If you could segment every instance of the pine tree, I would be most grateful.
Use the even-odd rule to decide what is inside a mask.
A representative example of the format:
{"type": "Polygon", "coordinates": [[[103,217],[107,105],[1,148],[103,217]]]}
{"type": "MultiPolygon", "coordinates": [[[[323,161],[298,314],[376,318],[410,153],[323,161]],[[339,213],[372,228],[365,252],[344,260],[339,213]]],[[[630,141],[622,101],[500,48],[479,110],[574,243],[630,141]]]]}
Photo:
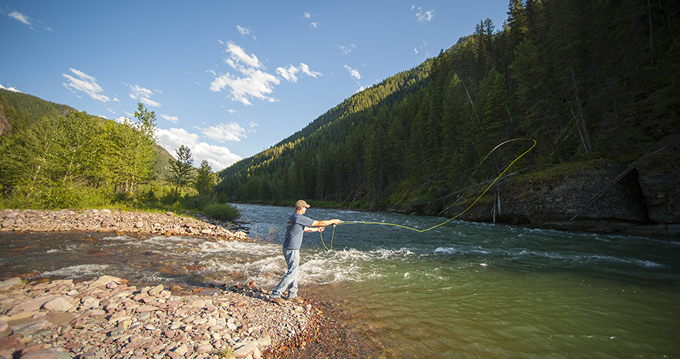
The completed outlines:
{"type": "Polygon", "coordinates": [[[191,151],[188,147],[181,145],[176,151],[176,159],[170,159],[168,160],[170,167],[170,173],[166,179],[169,182],[175,186],[174,194],[177,199],[179,188],[188,185],[193,178],[193,169],[192,165],[193,161],[191,151]]]}
{"type": "Polygon", "coordinates": [[[194,188],[198,191],[199,195],[206,197],[210,197],[214,191],[215,181],[215,177],[211,167],[206,160],[202,160],[199,168],[197,169],[194,184],[194,188]]]}

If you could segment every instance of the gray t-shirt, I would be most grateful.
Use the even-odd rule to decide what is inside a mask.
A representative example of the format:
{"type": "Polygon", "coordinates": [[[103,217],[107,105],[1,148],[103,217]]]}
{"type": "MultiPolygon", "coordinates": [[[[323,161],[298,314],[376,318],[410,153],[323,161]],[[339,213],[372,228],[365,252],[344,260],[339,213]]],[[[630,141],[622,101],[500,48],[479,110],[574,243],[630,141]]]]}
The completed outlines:
{"type": "Polygon", "coordinates": [[[289,218],[287,222],[286,233],[285,239],[283,245],[283,250],[300,250],[303,238],[304,227],[310,227],[315,220],[298,213],[293,213],[289,218]]]}

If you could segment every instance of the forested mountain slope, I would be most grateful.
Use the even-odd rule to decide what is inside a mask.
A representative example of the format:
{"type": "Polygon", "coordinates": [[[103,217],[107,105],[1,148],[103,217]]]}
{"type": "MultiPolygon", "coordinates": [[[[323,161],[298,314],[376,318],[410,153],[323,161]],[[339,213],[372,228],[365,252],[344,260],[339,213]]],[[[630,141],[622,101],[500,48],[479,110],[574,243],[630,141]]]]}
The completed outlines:
{"type": "Polygon", "coordinates": [[[0,89],[0,152],[2,159],[0,163],[0,201],[7,199],[14,205],[29,208],[66,208],[87,202],[99,203],[119,192],[129,195],[141,184],[147,184],[157,179],[164,179],[169,172],[168,160],[173,157],[153,140],[154,115],[142,108],[134,114],[147,120],[144,124],[137,121],[124,124],[78,111],[68,106],[52,103],[31,95],[0,89]]]}
{"type": "Polygon", "coordinates": [[[680,101],[680,67],[675,63],[680,56],[680,3],[668,1],[643,2],[630,0],[603,2],[584,0],[511,0],[508,20],[498,32],[489,19],[479,23],[473,34],[460,40],[455,46],[415,68],[396,75],[347,99],[294,135],[258,155],[245,159],[221,172],[222,181],[216,190],[237,202],[288,203],[299,198],[329,202],[335,205],[453,216],[465,210],[506,168],[536,141],[536,147],[513,165],[475,207],[460,218],[525,223],[586,219],[643,224],[680,223],[678,134],[680,101]],[[490,151],[506,141],[521,138],[531,139],[514,141],[490,151]]]}
{"type": "MultiPolygon", "coordinates": [[[[0,96],[5,99],[0,105],[0,135],[17,127],[22,128],[29,126],[44,117],[55,118],[60,116],[64,117],[76,112],[77,110],[67,105],[59,104],[44,100],[32,95],[6,90],[0,89],[0,96]],[[11,123],[7,122],[7,119],[11,119],[11,123]]],[[[155,151],[157,155],[154,170],[158,178],[165,178],[168,173],[168,160],[173,158],[169,152],[157,144],[155,151]]],[[[102,121],[111,121],[104,118],[97,117],[102,121]]]]}

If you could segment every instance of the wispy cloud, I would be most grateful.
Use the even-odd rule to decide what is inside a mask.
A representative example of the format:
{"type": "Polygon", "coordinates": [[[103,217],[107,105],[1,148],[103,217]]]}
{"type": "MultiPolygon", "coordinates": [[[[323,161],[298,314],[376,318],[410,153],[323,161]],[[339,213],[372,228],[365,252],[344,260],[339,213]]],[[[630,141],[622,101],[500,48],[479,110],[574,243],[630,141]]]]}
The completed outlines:
{"type": "Polygon", "coordinates": [[[231,41],[226,43],[219,41],[226,46],[226,52],[230,55],[224,61],[232,68],[237,71],[240,75],[228,73],[217,77],[211,83],[210,91],[218,92],[228,87],[230,90],[230,96],[232,100],[240,102],[246,105],[252,105],[248,98],[256,98],[276,103],[277,99],[267,96],[273,92],[274,85],[281,83],[277,77],[262,70],[264,66],[253,53],[249,55],[240,47],[231,41]]]}
{"type": "Polygon", "coordinates": [[[314,22],[310,23],[309,27],[313,29],[314,29],[318,28],[319,24],[319,22],[314,22]]]}
{"type": "Polygon", "coordinates": [[[276,72],[290,82],[294,83],[297,82],[297,78],[296,73],[301,72],[306,75],[312,77],[316,78],[323,75],[319,72],[313,71],[310,70],[309,66],[301,62],[299,67],[296,67],[291,64],[286,68],[280,67],[276,69],[276,72]]]}
{"type": "Polygon", "coordinates": [[[225,62],[235,69],[243,70],[247,67],[256,68],[264,68],[264,66],[254,54],[248,55],[241,47],[230,41],[225,44],[227,48],[226,51],[230,54],[229,58],[225,59],[225,62]]]}
{"type": "Polygon", "coordinates": [[[30,21],[29,22],[29,17],[26,16],[16,11],[14,11],[7,15],[27,25],[32,25],[30,21]]]}
{"type": "Polygon", "coordinates": [[[70,71],[77,77],[74,77],[68,74],[61,74],[69,81],[62,84],[73,92],[80,91],[84,92],[93,99],[103,102],[109,102],[109,97],[102,94],[103,90],[96,82],[95,78],[75,69],[70,68],[70,71]]]}
{"type": "MultiPolygon", "coordinates": [[[[422,22],[429,21],[427,22],[431,21],[434,15],[434,10],[424,11],[421,7],[417,7],[416,17],[417,21],[422,22]]],[[[411,11],[415,10],[416,8],[415,6],[412,6],[411,11]]]]}
{"type": "MultiPolygon", "coordinates": [[[[421,46],[414,48],[414,53],[417,54],[424,49],[427,45],[427,41],[423,41],[423,44],[421,46]]],[[[427,50],[426,53],[427,55],[427,50]]]]}
{"type": "Polygon", "coordinates": [[[305,13],[304,11],[303,16],[308,19],[311,18],[311,14],[306,12],[305,13]]]}
{"type": "Polygon", "coordinates": [[[177,116],[172,116],[164,114],[160,115],[162,118],[176,124],[179,120],[177,116]]]}
{"type": "Polygon", "coordinates": [[[293,83],[297,82],[297,78],[295,74],[300,71],[300,70],[291,64],[286,68],[280,67],[276,68],[276,73],[283,77],[285,79],[293,83]]]}
{"type": "Polygon", "coordinates": [[[34,25],[38,25],[42,27],[46,30],[51,32],[52,31],[51,27],[46,24],[43,22],[37,19],[33,20],[29,17],[19,12],[15,11],[12,12],[7,15],[19,21],[24,24],[28,25],[32,30],[36,30],[37,31],[34,25]]]}
{"type": "Polygon", "coordinates": [[[355,44],[351,44],[348,46],[340,45],[339,47],[344,54],[346,55],[354,49],[356,48],[356,46],[355,44]]]}
{"type": "Polygon", "coordinates": [[[246,130],[237,123],[232,122],[227,124],[219,124],[216,126],[209,126],[205,128],[196,127],[202,134],[208,138],[222,142],[229,141],[240,142],[241,138],[246,138],[246,130]]]}
{"type": "MultiPolygon", "coordinates": [[[[129,86],[132,92],[129,95],[129,97],[146,105],[152,107],[160,107],[161,104],[149,98],[153,95],[153,91],[136,85],[125,84],[129,86]]],[[[156,92],[160,92],[158,89],[156,92]]]]}
{"type": "Polygon", "coordinates": [[[238,29],[239,34],[244,35],[248,35],[250,32],[250,30],[246,28],[242,27],[238,25],[236,25],[237,31],[238,29]]]}
{"type": "Polygon", "coordinates": [[[357,79],[357,80],[361,79],[361,76],[357,69],[353,69],[347,65],[344,65],[344,66],[348,71],[350,75],[351,76],[357,79]]]}
{"type": "Polygon", "coordinates": [[[315,78],[322,75],[320,72],[312,71],[309,68],[309,66],[303,63],[300,63],[300,68],[303,73],[304,74],[315,78]]]}

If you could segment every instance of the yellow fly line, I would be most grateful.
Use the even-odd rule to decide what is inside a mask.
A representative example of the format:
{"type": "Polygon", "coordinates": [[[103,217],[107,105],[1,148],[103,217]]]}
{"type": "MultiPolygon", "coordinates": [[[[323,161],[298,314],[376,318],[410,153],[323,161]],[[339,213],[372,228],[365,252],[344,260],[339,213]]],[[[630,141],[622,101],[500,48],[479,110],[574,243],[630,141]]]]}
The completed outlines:
{"type": "MultiPolygon", "coordinates": [[[[420,233],[426,232],[438,227],[442,226],[447,223],[454,220],[464,214],[478,202],[486,193],[508,170],[511,167],[521,158],[533,149],[536,145],[536,141],[530,138],[516,138],[504,142],[498,145],[488,153],[475,170],[476,171],[481,165],[495,150],[508,143],[516,141],[525,140],[532,141],[533,143],[531,147],[512,161],[476,199],[473,203],[464,210],[455,216],[443,222],[426,229],[419,229],[403,225],[391,223],[379,222],[355,221],[342,222],[340,225],[349,224],[385,225],[397,227],[414,231],[420,233]]],[[[335,229],[336,226],[334,225],[330,244],[330,248],[326,246],[323,240],[322,232],[319,232],[323,246],[327,250],[332,250],[333,241],[335,229]]]]}

